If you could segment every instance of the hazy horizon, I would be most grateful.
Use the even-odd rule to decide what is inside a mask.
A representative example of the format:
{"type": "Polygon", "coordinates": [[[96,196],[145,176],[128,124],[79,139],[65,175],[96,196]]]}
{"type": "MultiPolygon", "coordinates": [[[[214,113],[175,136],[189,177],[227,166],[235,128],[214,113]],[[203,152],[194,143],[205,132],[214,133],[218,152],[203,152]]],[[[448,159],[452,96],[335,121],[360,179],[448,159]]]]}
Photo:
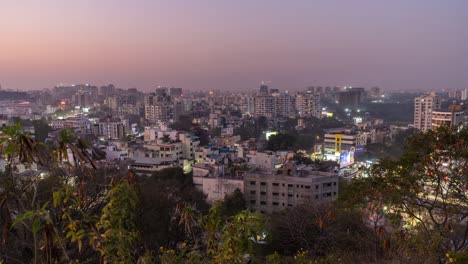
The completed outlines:
{"type": "Polygon", "coordinates": [[[0,4],[0,84],[3,89],[24,90],[51,88],[60,83],[87,83],[99,86],[112,83],[117,87],[148,91],[158,85],[181,87],[190,90],[246,90],[258,87],[261,81],[271,81],[270,86],[283,90],[295,90],[310,86],[344,86],[367,87],[378,86],[386,90],[402,90],[463,89],[468,87],[468,15],[468,1],[458,0],[448,1],[426,0],[402,1],[374,1],[370,0],[342,1],[312,1],[298,0],[293,2],[274,0],[244,1],[171,1],[89,0],[73,1],[45,0],[11,1],[0,4]]]}

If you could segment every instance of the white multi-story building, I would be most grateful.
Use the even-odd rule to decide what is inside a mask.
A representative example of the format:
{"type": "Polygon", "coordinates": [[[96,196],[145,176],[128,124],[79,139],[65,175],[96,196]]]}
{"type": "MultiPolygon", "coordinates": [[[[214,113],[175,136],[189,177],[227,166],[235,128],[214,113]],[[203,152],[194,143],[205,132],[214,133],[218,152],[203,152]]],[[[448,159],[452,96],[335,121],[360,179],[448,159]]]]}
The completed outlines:
{"type": "Polygon", "coordinates": [[[466,121],[467,113],[467,112],[463,107],[462,105],[452,105],[445,111],[440,110],[436,111],[432,111],[431,124],[432,129],[435,129],[441,126],[455,126],[464,125],[466,121]]]}
{"type": "Polygon", "coordinates": [[[247,158],[249,164],[261,169],[273,170],[283,162],[280,157],[276,152],[270,151],[267,151],[263,152],[254,152],[246,154],[246,158],[247,158]]]}
{"type": "Polygon", "coordinates": [[[265,94],[261,94],[263,95],[256,95],[255,100],[254,115],[258,117],[263,116],[269,118],[275,117],[276,113],[275,102],[275,98],[271,95],[265,94]]]}
{"type": "Polygon", "coordinates": [[[465,88],[465,89],[461,91],[461,100],[468,100],[468,88],[465,88]]]}
{"type": "Polygon", "coordinates": [[[244,175],[244,195],[248,207],[256,211],[263,213],[272,213],[303,204],[319,204],[336,200],[338,196],[338,182],[339,178],[337,174],[333,173],[313,171],[306,168],[303,170],[297,170],[293,168],[286,168],[278,171],[256,170],[249,172],[244,175]]]}
{"type": "Polygon", "coordinates": [[[108,117],[108,118],[100,120],[98,124],[94,126],[94,134],[98,136],[103,136],[107,139],[121,139],[125,137],[126,135],[126,127],[124,121],[118,118],[112,118],[108,117]]]}
{"type": "Polygon", "coordinates": [[[171,116],[171,110],[170,97],[166,96],[154,94],[150,94],[145,96],[145,117],[149,122],[155,123],[160,121],[165,122],[170,120],[171,116]]]}
{"type": "Polygon", "coordinates": [[[295,101],[297,112],[298,110],[298,115],[302,117],[313,117],[320,118],[321,116],[320,94],[318,93],[298,93],[296,96],[296,101],[295,101]]]}
{"type": "Polygon", "coordinates": [[[292,96],[286,93],[277,93],[273,94],[275,101],[275,112],[276,116],[288,117],[295,116],[295,98],[292,96]]]}
{"type": "Polygon", "coordinates": [[[183,158],[191,161],[195,160],[195,153],[197,150],[199,146],[200,142],[198,138],[188,133],[178,133],[178,138],[181,143],[182,151],[183,158]]]}
{"type": "Polygon", "coordinates": [[[414,127],[422,131],[426,131],[432,129],[432,111],[440,109],[440,100],[438,96],[432,95],[425,95],[419,96],[415,98],[414,121],[414,127]]]}
{"type": "Polygon", "coordinates": [[[350,128],[343,128],[331,129],[327,130],[324,136],[324,144],[323,151],[325,156],[327,160],[332,160],[339,161],[341,166],[345,166],[354,163],[354,151],[357,147],[366,145],[368,140],[369,134],[365,133],[361,133],[357,130],[355,126],[350,128]]]}
{"type": "Polygon", "coordinates": [[[201,191],[206,195],[206,200],[210,203],[215,202],[213,201],[224,199],[226,195],[233,193],[237,188],[243,193],[244,185],[244,180],[240,177],[236,177],[223,175],[224,165],[209,164],[205,163],[201,163],[193,166],[193,182],[195,187],[201,191]]]}

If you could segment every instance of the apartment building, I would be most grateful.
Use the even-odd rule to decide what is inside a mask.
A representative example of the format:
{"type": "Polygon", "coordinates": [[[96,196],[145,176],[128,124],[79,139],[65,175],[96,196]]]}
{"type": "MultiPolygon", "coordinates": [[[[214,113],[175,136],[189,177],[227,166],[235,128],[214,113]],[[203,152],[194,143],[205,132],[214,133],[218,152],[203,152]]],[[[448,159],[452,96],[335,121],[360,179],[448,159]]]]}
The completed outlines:
{"type": "Polygon", "coordinates": [[[462,105],[452,105],[446,110],[444,110],[432,111],[431,120],[431,125],[432,129],[435,129],[441,126],[453,126],[464,125],[466,121],[465,121],[467,116],[467,112],[462,105]]]}
{"type": "Polygon", "coordinates": [[[320,95],[319,93],[312,93],[308,92],[306,93],[299,93],[296,95],[296,99],[295,104],[298,114],[301,117],[312,117],[321,118],[321,114],[320,95]]]}
{"type": "Polygon", "coordinates": [[[338,195],[338,175],[334,173],[322,172],[308,170],[305,168],[300,170],[290,169],[286,169],[274,171],[257,169],[247,173],[244,176],[244,196],[248,207],[258,212],[265,213],[272,213],[303,204],[318,204],[332,201],[337,199],[338,195]]]}
{"type": "Polygon", "coordinates": [[[171,116],[171,108],[170,97],[164,95],[160,95],[153,93],[152,94],[146,95],[144,100],[145,104],[145,117],[149,122],[156,123],[160,121],[165,122],[170,120],[171,116]]]}
{"type": "Polygon", "coordinates": [[[439,97],[433,94],[428,95],[417,96],[414,100],[415,105],[414,114],[414,127],[422,131],[426,131],[432,129],[432,114],[434,110],[439,110],[441,107],[441,103],[439,97]]]}
{"type": "Polygon", "coordinates": [[[273,118],[276,114],[275,99],[272,95],[266,94],[256,95],[255,100],[254,115],[258,117],[263,116],[269,118],[273,118]]]}
{"type": "Polygon", "coordinates": [[[343,153],[352,151],[352,149],[358,146],[362,146],[367,144],[367,138],[368,134],[357,131],[357,127],[353,126],[354,127],[332,129],[326,130],[324,137],[324,153],[325,157],[329,160],[338,160],[341,154],[343,153]]]}
{"type": "Polygon", "coordinates": [[[276,116],[285,117],[291,117],[296,115],[295,102],[295,98],[292,96],[286,93],[274,93],[273,95],[275,102],[275,112],[276,116]]]}
{"type": "Polygon", "coordinates": [[[252,151],[248,153],[247,152],[246,156],[249,165],[252,165],[260,169],[273,170],[282,163],[282,161],[279,155],[278,156],[276,152],[271,151],[267,151],[261,152],[252,151]]]}
{"type": "Polygon", "coordinates": [[[103,119],[99,120],[98,124],[94,125],[93,129],[93,133],[98,136],[102,136],[109,140],[110,139],[114,140],[115,139],[121,139],[125,137],[126,135],[127,128],[124,121],[118,118],[115,118],[110,117],[103,119]]]}

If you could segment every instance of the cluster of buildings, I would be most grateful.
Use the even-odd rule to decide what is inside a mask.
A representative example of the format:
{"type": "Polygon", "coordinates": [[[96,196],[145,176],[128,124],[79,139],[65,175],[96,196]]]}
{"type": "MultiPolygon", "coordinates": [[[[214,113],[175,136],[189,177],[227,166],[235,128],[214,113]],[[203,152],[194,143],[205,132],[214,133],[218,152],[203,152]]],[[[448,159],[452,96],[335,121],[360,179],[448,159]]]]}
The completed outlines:
{"type": "Polygon", "coordinates": [[[451,104],[445,108],[443,108],[441,98],[434,92],[433,92],[419,96],[414,99],[414,127],[421,131],[427,131],[442,126],[459,126],[468,125],[468,112],[467,105],[463,103],[459,103],[451,104]]]}
{"type": "MultiPolygon", "coordinates": [[[[95,150],[104,153],[98,160],[103,164],[131,169],[143,178],[165,168],[180,167],[187,173],[193,173],[194,184],[204,193],[210,202],[223,198],[237,189],[241,190],[249,207],[260,212],[271,213],[304,203],[321,203],[337,199],[340,170],[353,164],[356,155],[363,153],[367,144],[391,142],[398,131],[397,127],[387,125],[384,120],[364,115],[348,119],[343,126],[327,129],[313,140],[315,145],[312,149],[302,151],[303,155],[317,161],[305,164],[294,158],[298,151],[287,150],[271,151],[266,149],[268,138],[275,133],[295,129],[300,134],[305,124],[329,115],[322,106],[323,102],[337,105],[348,112],[358,112],[364,102],[383,100],[383,91],[377,87],[369,89],[350,87],[310,87],[294,93],[271,88],[263,84],[255,92],[185,92],[180,88],[159,86],[148,94],[133,88],[121,89],[111,85],[97,87],[89,84],[77,85],[61,85],[49,89],[27,92],[0,91],[0,125],[6,125],[14,118],[45,121],[50,129],[46,140],[57,140],[62,129],[73,129],[74,133],[88,139],[95,150]],[[241,137],[239,130],[262,129],[260,138],[255,132],[251,138],[241,137]],[[263,118],[265,124],[259,124],[263,118]]],[[[467,112],[463,104],[452,105],[443,110],[441,98],[434,94],[415,97],[414,127],[424,131],[443,125],[467,124],[467,112]]],[[[34,134],[34,127],[26,128],[34,134]]]]}

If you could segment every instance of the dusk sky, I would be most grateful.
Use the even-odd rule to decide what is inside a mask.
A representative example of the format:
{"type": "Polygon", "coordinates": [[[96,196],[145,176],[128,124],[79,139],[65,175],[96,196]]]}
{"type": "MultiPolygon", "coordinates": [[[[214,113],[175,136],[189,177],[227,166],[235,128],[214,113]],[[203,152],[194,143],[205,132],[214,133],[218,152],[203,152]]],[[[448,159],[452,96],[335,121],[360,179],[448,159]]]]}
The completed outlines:
{"type": "Polygon", "coordinates": [[[148,91],[158,84],[196,90],[202,89],[243,90],[256,88],[263,81],[271,81],[271,86],[282,90],[302,88],[313,85],[347,85],[368,87],[377,85],[387,90],[414,89],[468,88],[468,0],[381,0],[325,0],[321,1],[307,0],[234,0],[230,1],[216,0],[167,0],[0,0],[0,83],[3,88],[18,89],[50,88],[59,83],[87,83],[99,85],[111,83],[123,88],[134,87],[148,91]]]}

